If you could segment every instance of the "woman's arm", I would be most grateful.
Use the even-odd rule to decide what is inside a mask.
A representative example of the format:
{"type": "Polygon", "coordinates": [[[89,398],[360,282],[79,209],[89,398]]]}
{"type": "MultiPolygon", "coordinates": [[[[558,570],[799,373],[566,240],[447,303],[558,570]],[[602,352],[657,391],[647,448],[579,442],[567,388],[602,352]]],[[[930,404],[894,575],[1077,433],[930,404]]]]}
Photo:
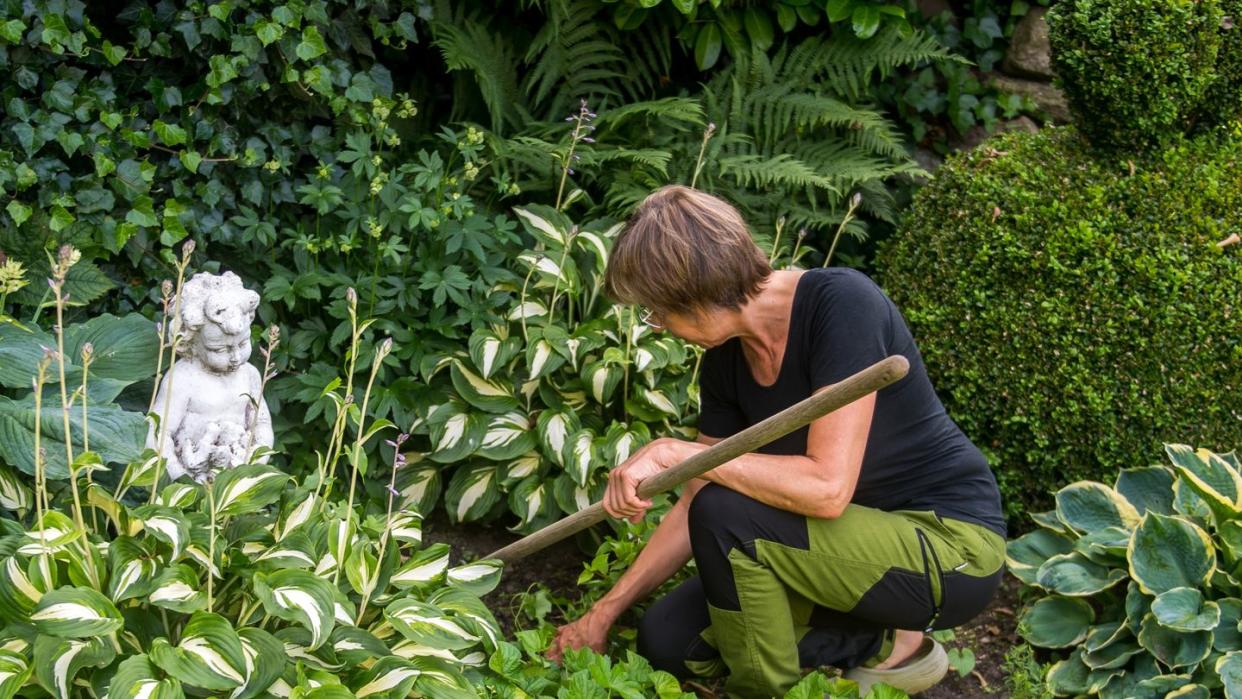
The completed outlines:
{"type": "MultiPolygon", "coordinates": [[[[817,518],[834,518],[840,515],[851,500],[858,480],[875,404],[874,392],[813,422],[809,430],[806,456],[746,454],[720,466],[704,475],[705,480],[717,483],[777,508],[817,518]]],[[[610,474],[609,486],[604,498],[605,509],[615,517],[639,518],[651,503],[637,496],[638,483],[657,472],[677,464],[705,448],[704,444],[664,438],[650,444],[610,474]]]]}
{"type": "MultiPolygon", "coordinates": [[[[657,526],[650,539],[632,564],[605,595],[599,599],[583,617],[561,627],[549,650],[549,656],[558,660],[566,648],[589,646],[600,652],[604,651],[608,632],[615,621],[625,610],[648,595],[671,577],[689,561],[691,553],[688,523],[689,506],[695,494],[707,481],[694,479],[686,483],[681,496],[657,526]]],[[[719,440],[701,436],[699,444],[708,445],[719,440]]]]}

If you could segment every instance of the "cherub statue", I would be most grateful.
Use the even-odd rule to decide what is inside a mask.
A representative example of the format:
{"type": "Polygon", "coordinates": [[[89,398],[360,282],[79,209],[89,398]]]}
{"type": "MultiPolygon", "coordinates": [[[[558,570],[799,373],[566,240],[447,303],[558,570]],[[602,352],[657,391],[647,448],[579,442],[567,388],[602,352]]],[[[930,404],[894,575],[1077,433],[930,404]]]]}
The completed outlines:
{"type": "MultiPolygon", "coordinates": [[[[272,447],[273,441],[270,412],[262,395],[262,378],[258,369],[248,362],[251,353],[250,328],[259,300],[258,293],[245,289],[239,277],[229,271],[221,275],[198,273],[183,285],[181,300],[181,337],[175,348],[179,360],[161,381],[154,405],[166,434],[161,455],[167,459],[167,474],[173,480],[185,474],[202,483],[218,470],[247,463],[257,447],[272,447]]],[[[159,450],[160,436],[154,424],[148,433],[147,446],[159,450]]]]}

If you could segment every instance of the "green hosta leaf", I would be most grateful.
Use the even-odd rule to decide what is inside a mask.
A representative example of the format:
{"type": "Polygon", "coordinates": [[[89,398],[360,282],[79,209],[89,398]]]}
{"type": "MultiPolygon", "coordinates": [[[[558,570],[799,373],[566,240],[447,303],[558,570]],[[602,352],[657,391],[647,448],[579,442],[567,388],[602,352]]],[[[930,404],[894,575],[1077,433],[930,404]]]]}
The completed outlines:
{"type": "Polygon", "coordinates": [[[250,699],[265,692],[280,678],[288,664],[284,644],[273,635],[261,629],[253,628],[241,628],[238,632],[242,647],[245,664],[244,671],[245,683],[230,695],[230,699],[250,699]]]}
{"type": "Polygon", "coordinates": [[[1130,575],[1141,587],[1144,593],[1157,594],[1179,587],[1201,588],[1215,570],[1216,560],[1214,548],[1208,534],[1197,526],[1182,518],[1148,513],[1135,531],[1128,549],[1130,575]]]}
{"type": "Polygon", "coordinates": [[[392,603],[385,610],[385,617],[404,637],[418,644],[444,650],[459,650],[472,647],[480,641],[479,637],[471,634],[442,610],[433,605],[404,597],[392,603]]]}
{"type": "Polygon", "coordinates": [[[482,596],[493,590],[499,583],[503,569],[503,564],[497,560],[488,559],[478,562],[452,568],[447,571],[447,582],[474,595],[482,596]]]}
{"type": "Polygon", "coordinates": [[[21,687],[26,684],[34,671],[24,655],[11,650],[0,649],[0,699],[9,699],[14,696],[21,687]]]}
{"type": "Polygon", "coordinates": [[[1242,622],[1242,599],[1230,597],[1216,600],[1222,618],[1213,633],[1213,648],[1218,651],[1227,652],[1242,650],[1242,632],[1239,628],[1239,622],[1242,622]]]}
{"type": "Polygon", "coordinates": [[[557,412],[549,410],[541,413],[537,421],[537,436],[544,453],[549,458],[555,461],[558,465],[565,466],[565,456],[568,452],[567,447],[570,443],[570,437],[580,430],[581,425],[576,414],[568,411],[557,412]]]}
{"type": "Polygon", "coordinates": [[[590,429],[583,429],[573,435],[568,441],[566,445],[567,452],[564,458],[566,470],[578,485],[585,486],[597,461],[593,447],[595,435],[590,429]]]}
{"type": "Polygon", "coordinates": [[[1131,532],[1121,527],[1106,527],[1106,528],[1089,533],[1076,541],[1074,545],[1075,550],[1096,563],[1111,567],[1125,567],[1127,550],[1131,532]]]}
{"type": "Polygon", "coordinates": [[[514,211],[525,228],[533,237],[553,251],[559,252],[566,246],[572,225],[566,216],[552,207],[544,205],[534,204],[524,207],[515,207],[514,211]]]}
{"type": "Polygon", "coordinates": [[[1237,517],[1239,513],[1239,495],[1242,491],[1242,476],[1221,458],[1203,448],[1196,452],[1186,445],[1166,444],[1165,449],[1184,484],[1190,487],[1209,507],[1218,523],[1237,517]]]}
{"type": "Polygon", "coordinates": [[[513,411],[490,419],[480,445],[476,452],[478,456],[492,460],[505,461],[513,459],[532,450],[537,445],[529,418],[521,412],[513,411]]]}
{"type": "Polygon", "coordinates": [[[297,532],[283,539],[276,545],[268,548],[253,559],[257,568],[267,571],[286,568],[293,568],[309,570],[315,568],[318,561],[313,544],[304,532],[297,532]]]}
{"type": "Polygon", "coordinates": [[[454,361],[450,369],[453,384],[459,395],[469,404],[481,410],[493,413],[503,413],[516,410],[520,405],[511,388],[496,380],[485,379],[472,371],[461,361],[454,361]]]}
{"type": "Polygon", "coordinates": [[[202,590],[197,576],[189,566],[182,564],[161,571],[147,597],[148,601],[153,605],[178,612],[190,614],[202,610],[206,605],[206,597],[202,590]]]}
{"type": "Polygon", "coordinates": [[[211,486],[214,496],[216,517],[227,517],[256,512],[279,500],[289,480],[288,476],[269,466],[262,464],[250,464],[223,470],[217,475],[211,486]]]}
{"type": "Polygon", "coordinates": [[[32,491],[19,480],[17,474],[5,465],[0,464],[0,508],[14,512],[21,512],[32,508],[32,491]]]}
{"type": "Polygon", "coordinates": [[[113,602],[96,590],[84,587],[61,587],[42,596],[30,618],[39,634],[64,638],[85,638],[108,635],[120,629],[124,622],[113,602]]]}
{"type": "Polygon", "coordinates": [[[1160,466],[1121,469],[1114,488],[1136,508],[1140,515],[1148,511],[1152,511],[1167,515],[1173,514],[1173,489],[1174,477],[1168,468],[1160,466]]]}
{"type": "Polygon", "coordinates": [[[1076,645],[1085,639],[1095,618],[1094,611],[1089,603],[1081,599],[1056,596],[1051,596],[1040,599],[1030,606],[1022,616],[1021,627],[1027,629],[1024,638],[1033,645],[1045,648],[1064,648],[1076,645]]]}
{"type": "Polygon", "coordinates": [[[532,340],[526,351],[527,380],[532,381],[551,374],[565,364],[566,358],[557,352],[552,344],[541,335],[537,336],[532,332],[532,340]]]}
{"type": "Polygon", "coordinates": [[[1090,596],[1115,585],[1126,578],[1125,571],[1096,564],[1077,552],[1051,557],[1040,567],[1036,575],[1037,585],[1062,595],[1078,597],[1090,596]]]}
{"type": "Polygon", "coordinates": [[[1138,637],[1139,643],[1159,661],[1169,668],[1193,667],[1204,660],[1208,655],[1211,649],[1212,634],[1208,631],[1182,632],[1171,630],[1160,625],[1152,613],[1143,619],[1138,637]]]}
{"type": "Polygon", "coordinates": [[[1151,611],[1161,626],[1176,631],[1192,632],[1197,631],[1210,631],[1216,628],[1221,618],[1221,609],[1214,601],[1205,601],[1200,590],[1192,588],[1176,588],[1159,594],[1152,603],[1151,611]]]}
{"type": "Polygon", "coordinates": [[[57,699],[68,699],[74,691],[73,686],[75,677],[84,667],[104,667],[115,659],[115,650],[107,640],[98,637],[81,640],[39,636],[34,643],[33,658],[36,676],[41,686],[57,699]]]}
{"type": "Polygon", "coordinates": [[[1031,519],[1040,527],[1059,534],[1068,535],[1075,535],[1077,534],[1058,517],[1057,512],[1055,510],[1030,514],[1031,519]]]}
{"type": "MultiPolygon", "coordinates": [[[[34,440],[36,423],[41,425],[42,445],[63,444],[64,435],[62,411],[58,401],[44,401],[40,411],[36,412],[32,393],[16,401],[0,395],[0,459],[26,473],[34,475],[34,440]]],[[[138,413],[125,411],[113,404],[91,404],[88,408],[91,447],[110,463],[127,463],[140,457],[146,439],[147,425],[145,417],[138,413]]],[[[64,449],[45,448],[45,466],[48,479],[64,479],[69,475],[64,449]]],[[[70,428],[76,453],[82,452],[82,410],[70,410],[70,428]]]]}
{"type": "Polygon", "coordinates": [[[1092,629],[1084,643],[1082,661],[1093,670],[1117,669],[1125,666],[1129,658],[1139,653],[1143,650],[1126,627],[1118,621],[1107,624],[1103,624],[1092,629]]]}
{"type": "Polygon", "coordinates": [[[285,569],[269,574],[256,574],[254,578],[254,591],[262,601],[266,611],[274,616],[301,624],[311,633],[310,649],[314,650],[323,644],[331,633],[335,622],[335,596],[331,583],[313,574],[298,570],[285,569]]]}
{"type": "Polygon", "coordinates": [[[491,464],[466,468],[458,468],[448,486],[446,494],[446,504],[451,520],[455,522],[467,522],[479,519],[491,510],[502,499],[497,480],[497,468],[491,464]]]}
{"type": "Polygon", "coordinates": [[[1225,699],[1242,699],[1242,652],[1228,652],[1216,660],[1214,667],[1222,682],[1225,699]]]}
{"type": "Polygon", "coordinates": [[[456,413],[441,423],[432,425],[430,437],[433,451],[428,458],[439,463],[454,463],[473,453],[481,443],[487,429],[486,416],[464,413],[456,413]]]}
{"type": "Polygon", "coordinates": [[[1191,674],[1164,674],[1154,676],[1143,680],[1136,685],[1130,695],[1134,699],[1166,699],[1169,695],[1191,683],[1191,674]]]}
{"type": "Polygon", "coordinates": [[[1165,699],[1210,699],[1211,695],[1209,691],[1205,686],[1197,684],[1190,684],[1184,686],[1165,695],[1165,699]]]}
{"type": "Polygon", "coordinates": [[[482,328],[473,332],[468,342],[470,357],[481,378],[489,379],[505,366],[521,350],[521,343],[519,338],[513,337],[502,339],[489,329],[482,328]]]}
{"type": "Polygon", "coordinates": [[[445,611],[453,613],[458,620],[476,634],[485,637],[486,647],[493,648],[501,639],[500,626],[486,605],[477,596],[457,587],[447,586],[437,590],[428,597],[427,601],[445,611]]]}
{"type": "Polygon", "coordinates": [[[1118,526],[1131,529],[1138,524],[1140,517],[1133,505],[1116,491],[1102,484],[1088,481],[1079,481],[1063,488],[1056,495],[1058,516],[1067,524],[1077,530],[1084,533],[1098,530],[1110,526],[1118,526]]]}
{"type": "Polygon", "coordinates": [[[1046,530],[1037,529],[1009,542],[1007,546],[1007,563],[1010,571],[1024,583],[1028,585],[1034,584],[1037,571],[1043,563],[1054,556],[1070,553],[1073,549],[1073,543],[1067,538],[1046,530]]]}
{"type": "Polygon", "coordinates": [[[1082,649],[1076,649],[1067,659],[1056,662],[1049,668],[1045,679],[1048,689],[1052,691],[1055,696],[1074,696],[1087,693],[1090,670],[1082,661],[1082,649]]]}
{"type": "Polygon", "coordinates": [[[387,656],[379,659],[368,669],[359,674],[351,684],[356,687],[352,693],[359,699],[366,699],[372,697],[379,699],[403,699],[409,695],[421,671],[408,661],[392,656],[387,656]]]}
{"type": "Polygon", "coordinates": [[[411,588],[430,589],[441,584],[448,569],[450,550],[447,544],[435,544],[415,554],[391,576],[390,583],[395,587],[402,590],[411,588]]]}
{"type": "Polygon", "coordinates": [[[120,663],[108,686],[107,699],[183,699],[184,695],[180,682],[175,678],[163,678],[161,672],[150,660],[146,653],[128,657],[120,663]]]}
{"type": "Polygon", "coordinates": [[[153,641],[149,654],[151,661],[165,672],[187,685],[207,690],[222,691],[233,690],[245,682],[246,657],[240,638],[230,622],[220,615],[207,612],[196,612],[183,629],[181,641],[175,648],[162,637],[153,641]]]}

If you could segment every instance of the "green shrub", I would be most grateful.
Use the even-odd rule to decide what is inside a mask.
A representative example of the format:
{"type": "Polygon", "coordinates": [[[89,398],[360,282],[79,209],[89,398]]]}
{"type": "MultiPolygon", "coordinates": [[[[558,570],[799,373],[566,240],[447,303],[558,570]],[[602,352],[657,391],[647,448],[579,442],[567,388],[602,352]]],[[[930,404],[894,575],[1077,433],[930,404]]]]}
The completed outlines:
{"type": "MultiPolygon", "coordinates": [[[[1161,145],[1192,128],[1195,117],[1220,123],[1237,115],[1239,104],[1229,105],[1231,111],[1207,115],[1200,110],[1219,78],[1235,83],[1241,78],[1223,71],[1236,66],[1237,41],[1225,42],[1225,54],[1218,60],[1223,38],[1221,1],[1217,0],[1066,0],[1056,3],[1047,15],[1054,66],[1078,126],[1093,144],[1107,150],[1161,145]]],[[[1217,100],[1215,107],[1226,107],[1217,100]]]]}
{"type": "Polygon", "coordinates": [[[1056,696],[1161,698],[1167,696],[1237,696],[1242,690],[1242,582],[1242,474],[1236,453],[1218,454],[1181,445],[1165,445],[1171,465],[1121,469],[1112,486],[1090,481],[1075,482],[1056,493],[1057,509],[1034,518],[1042,527],[1008,544],[1009,570],[1026,584],[1037,588],[1041,596],[1023,612],[1019,631],[1031,645],[1070,652],[1047,671],[1047,684],[1056,696]]]}
{"type": "Polygon", "coordinates": [[[1195,120],[1197,124],[1211,125],[1226,122],[1230,119],[1242,116],[1242,0],[1220,0],[1224,15],[1221,24],[1222,40],[1217,62],[1216,78],[1208,89],[1195,120]]]}
{"type": "Polygon", "coordinates": [[[1148,452],[1177,433],[1209,445],[1236,438],[1242,416],[1242,323],[1238,289],[1242,287],[1242,246],[1218,247],[1216,243],[1242,230],[1242,138],[1202,138],[1181,143],[1160,156],[1130,162],[1087,159],[1075,130],[1068,128],[1006,135],[948,162],[919,194],[900,234],[880,251],[883,284],[911,323],[932,377],[951,415],[991,458],[1011,515],[1031,502],[1045,502],[1052,487],[1076,479],[1098,477],[1130,454],[1148,452]]]}

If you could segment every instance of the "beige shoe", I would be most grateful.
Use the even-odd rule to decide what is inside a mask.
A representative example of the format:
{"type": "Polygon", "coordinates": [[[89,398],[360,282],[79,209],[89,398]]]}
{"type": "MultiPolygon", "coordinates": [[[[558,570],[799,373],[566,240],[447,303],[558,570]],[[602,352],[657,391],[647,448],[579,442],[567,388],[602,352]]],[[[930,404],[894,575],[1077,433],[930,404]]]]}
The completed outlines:
{"type": "Polygon", "coordinates": [[[922,645],[907,661],[897,667],[880,670],[862,667],[858,667],[845,672],[844,677],[859,684],[860,696],[866,697],[872,685],[883,683],[912,695],[927,690],[941,681],[946,675],[949,668],[947,654],[943,646],[930,637],[925,637],[922,645]]]}

